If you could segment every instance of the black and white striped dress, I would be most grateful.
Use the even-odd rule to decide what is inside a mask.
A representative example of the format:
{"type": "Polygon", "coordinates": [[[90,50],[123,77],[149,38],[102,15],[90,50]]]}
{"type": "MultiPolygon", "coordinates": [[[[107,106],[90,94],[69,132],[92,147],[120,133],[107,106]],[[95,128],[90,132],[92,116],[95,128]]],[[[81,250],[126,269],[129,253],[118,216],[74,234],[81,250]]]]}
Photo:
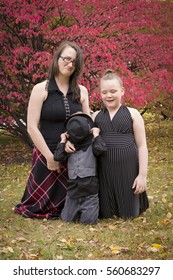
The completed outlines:
{"type": "Polygon", "coordinates": [[[146,191],[139,195],[134,195],[132,188],[133,183],[138,174],[139,165],[138,162],[138,152],[133,133],[133,121],[130,112],[126,106],[122,105],[121,106],[111,121],[108,110],[103,108],[97,115],[95,120],[96,126],[100,127],[100,135],[105,142],[107,147],[107,152],[98,158],[99,191],[100,207],[100,218],[109,218],[116,216],[123,218],[133,218],[137,217],[149,207],[146,191]]]}

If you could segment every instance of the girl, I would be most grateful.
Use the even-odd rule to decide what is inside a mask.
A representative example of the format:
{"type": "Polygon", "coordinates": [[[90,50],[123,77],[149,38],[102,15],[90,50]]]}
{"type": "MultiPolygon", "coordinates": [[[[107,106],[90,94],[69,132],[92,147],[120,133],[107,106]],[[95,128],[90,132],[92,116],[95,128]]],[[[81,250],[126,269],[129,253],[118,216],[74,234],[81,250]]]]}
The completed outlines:
{"type": "Polygon", "coordinates": [[[100,218],[110,218],[114,216],[117,216],[125,219],[138,217],[139,215],[149,207],[148,200],[146,193],[147,166],[148,158],[148,154],[144,124],[144,122],[140,114],[136,109],[127,107],[122,105],[121,101],[124,91],[122,80],[111,70],[107,70],[101,79],[100,86],[101,97],[105,108],[93,114],[93,119],[100,130],[100,134],[107,147],[107,152],[100,156],[98,162],[99,188],[100,210],[100,218]]]}

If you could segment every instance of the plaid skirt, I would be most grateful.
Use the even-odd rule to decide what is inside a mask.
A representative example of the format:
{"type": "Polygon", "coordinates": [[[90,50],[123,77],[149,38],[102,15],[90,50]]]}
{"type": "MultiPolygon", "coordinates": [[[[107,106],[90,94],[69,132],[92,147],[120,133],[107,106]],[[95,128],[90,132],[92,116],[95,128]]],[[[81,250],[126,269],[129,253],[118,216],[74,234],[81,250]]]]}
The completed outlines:
{"type": "Polygon", "coordinates": [[[51,171],[47,168],[46,161],[44,157],[38,149],[33,149],[33,155],[32,168],[28,179],[24,193],[20,203],[16,205],[14,209],[15,213],[23,215],[25,217],[34,218],[41,218],[52,219],[59,218],[64,205],[66,195],[67,177],[68,177],[66,163],[61,164],[61,171],[60,175],[57,171],[51,171]]]}

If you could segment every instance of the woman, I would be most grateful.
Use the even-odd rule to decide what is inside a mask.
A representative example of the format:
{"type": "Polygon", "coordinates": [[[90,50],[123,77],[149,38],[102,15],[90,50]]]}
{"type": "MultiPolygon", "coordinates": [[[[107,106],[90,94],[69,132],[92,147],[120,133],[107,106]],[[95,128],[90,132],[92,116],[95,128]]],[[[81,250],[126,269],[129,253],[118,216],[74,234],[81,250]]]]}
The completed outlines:
{"type": "Polygon", "coordinates": [[[60,140],[60,135],[65,131],[64,122],[70,115],[79,111],[89,114],[89,102],[87,89],[83,86],[78,84],[78,79],[82,71],[83,65],[83,55],[81,49],[74,43],[66,41],[61,44],[54,54],[50,67],[48,80],[42,82],[35,85],[32,91],[29,102],[27,120],[27,130],[34,144],[32,167],[26,186],[25,191],[20,204],[16,205],[15,212],[26,217],[47,218],[58,218],[63,207],[66,194],[67,174],[66,164],[61,164],[53,159],[53,155],[57,145],[60,140]]]}

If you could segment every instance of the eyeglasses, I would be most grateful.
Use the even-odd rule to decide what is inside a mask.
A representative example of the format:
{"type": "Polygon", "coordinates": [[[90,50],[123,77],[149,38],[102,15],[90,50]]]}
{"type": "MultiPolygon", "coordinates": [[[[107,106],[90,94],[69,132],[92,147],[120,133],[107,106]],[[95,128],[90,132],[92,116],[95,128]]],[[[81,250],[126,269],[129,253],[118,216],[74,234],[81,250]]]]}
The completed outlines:
{"type": "Polygon", "coordinates": [[[67,64],[72,63],[73,66],[75,66],[76,60],[73,60],[69,57],[64,57],[60,56],[60,59],[61,57],[63,61],[67,64]]]}

